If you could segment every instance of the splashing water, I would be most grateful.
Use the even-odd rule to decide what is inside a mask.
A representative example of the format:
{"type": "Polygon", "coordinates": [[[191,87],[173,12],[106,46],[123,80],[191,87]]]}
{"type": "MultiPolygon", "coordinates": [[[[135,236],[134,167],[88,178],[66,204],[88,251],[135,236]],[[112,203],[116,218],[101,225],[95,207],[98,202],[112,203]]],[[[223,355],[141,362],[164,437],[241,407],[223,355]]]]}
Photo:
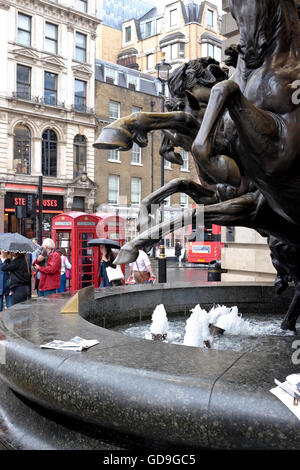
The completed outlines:
{"type": "Polygon", "coordinates": [[[163,334],[167,331],[167,342],[189,346],[204,347],[204,341],[209,341],[213,349],[242,351],[244,348],[254,347],[259,350],[261,338],[269,336],[288,336],[293,335],[293,332],[281,330],[280,326],[282,320],[280,316],[263,315],[247,315],[247,319],[243,318],[236,306],[230,308],[223,305],[219,305],[214,307],[208,312],[197,305],[191,311],[191,315],[186,321],[181,317],[174,318],[168,321],[166,312],[163,304],[159,304],[153,312],[151,325],[147,322],[142,322],[137,325],[120,326],[114,329],[129,335],[150,340],[152,339],[152,332],[155,334],[163,334]],[[212,336],[209,330],[210,323],[224,330],[223,336],[212,336]]]}
{"type": "Polygon", "coordinates": [[[169,328],[166,310],[165,309],[163,304],[159,304],[155,309],[152,315],[152,323],[150,328],[150,332],[156,335],[162,335],[167,333],[169,328]]]}
{"type": "Polygon", "coordinates": [[[184,345],[189,346],[202,347],[206,346],[205,345],[204,341],[208,341],[211,343],[213,339],[210,333],[209,329],[210,317],[208,313],[203,309],[201,309],[200,305],[196,305],[186,323],[186,331],[184,339],[184,345]]]}

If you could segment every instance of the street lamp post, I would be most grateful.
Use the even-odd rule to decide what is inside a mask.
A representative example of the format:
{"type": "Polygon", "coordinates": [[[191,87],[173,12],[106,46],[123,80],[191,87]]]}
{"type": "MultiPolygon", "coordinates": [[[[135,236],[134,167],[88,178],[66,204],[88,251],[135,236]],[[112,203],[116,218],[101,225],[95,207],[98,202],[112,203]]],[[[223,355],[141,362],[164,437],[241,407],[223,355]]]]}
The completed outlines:
{"type": "MultiPolygon", "coordinates": [[[[166,62],[164,58],[162,58],[162,61],[155,66],[157,73],[158,78],[160,81],[162,86],[162,90],[161,94],[162,96],[161,111],[164,112],[165,91],[166,87],[166,83],[168,82],[170,69],[171,69],[171,65],[166,62]]],[[[158,263],[158,271],[159,283],[164,283],[167,281],[167,277],[166,260],[164,239],[160,239],[160,245],[158,263]]],[[[161,158],[161,187],[165,186],[164,185],[164,160],[165,159],[161,158]]],[[[161,209],[161,223],[164,219],[164,204],[161,209]]],[[[163,132],[162,135],[163,138],[163,132]]]]}

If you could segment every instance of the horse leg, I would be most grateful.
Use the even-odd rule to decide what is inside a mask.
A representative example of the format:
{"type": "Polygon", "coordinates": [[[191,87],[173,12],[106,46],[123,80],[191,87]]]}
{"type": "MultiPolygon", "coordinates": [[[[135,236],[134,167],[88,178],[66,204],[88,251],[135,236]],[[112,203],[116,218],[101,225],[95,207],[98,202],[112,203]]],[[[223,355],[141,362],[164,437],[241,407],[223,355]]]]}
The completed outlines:
{"type": "Polygon", "coordinates": [[[192,147],[192,153],[205,173],[206,173],[219,183],[225,183],[237,187],[240,185],[241,179],[239,168],[234,160],[224,155],[218,156],[214,156],[214,135],[220,119],[226,108],[228,109],[230,116],[234,122],[239,136],[242,136],[244,158],[242,163],[249,167],[247,155],[251,155],[251,159],[255,158],[255,168],[261,168],[264,164],[268,155],[274,158],[274,155],[278,155],[279,142],[276,138],[278,135],[278,127],[276,122],[272,116],[254,105],[244,97],[238,85],[234,81],[228,80],[215,85],[212,89],[208,105],[200,129],[192,147]]]}
{"type": "Polygon", "coordinates": [[[148,250],[154,246],[163,238],[167,235],[183,227],[185,223],[189,224],[196,223],[199,209],[194,208],[184,212],[174,219],[169,221],[163,222],[154,226],[143,232],[133,240],[123,245],[117,257],[114,262],[116,264],[125,264],[136,261],[138,255],[139,249],[145,248],[148,250]]]}
{"type": "Polygon", "coordinates": [[[281,325],[282,330],[287,330],[296,331],[296,323],[300,313],[300,281],[298,280],[296,281],[295,282],[295,289],[294,296],[291,303],[287,313],[281,325]]]}
{"type": "Polygon", "coordinates": [[[140,209],[138,230],[144,231],[144,227],[148,227],[154,219],[152,208],[153,205],[158,205],[162,204],[165,198],[177,193],[184,193],[191,197],[195,202],[197,204],[214,204],[217,200],[216,192],[212,190],[207,189],[191,180],[186,180],[178,178],[169,182],[145,198],[141,203],[140,209]]]}
{"type": "Polygon", "coordinates": [[[135,142],[141,147],[146,147],[148,143],[147,132],[154,130],[159,130],[168,129],[177,131],[185,135],[195,138],[199,129],[200,125],[199,121],[189,113],[181,111],[173,111],[175,112],[157,113],[151,113],[141,112],[135,113],[117,120],[102,129],[96,141],[93,145],[95,148],[106,149],[114,149],[127,150],[132,147],[132,143],[135,142]]]}

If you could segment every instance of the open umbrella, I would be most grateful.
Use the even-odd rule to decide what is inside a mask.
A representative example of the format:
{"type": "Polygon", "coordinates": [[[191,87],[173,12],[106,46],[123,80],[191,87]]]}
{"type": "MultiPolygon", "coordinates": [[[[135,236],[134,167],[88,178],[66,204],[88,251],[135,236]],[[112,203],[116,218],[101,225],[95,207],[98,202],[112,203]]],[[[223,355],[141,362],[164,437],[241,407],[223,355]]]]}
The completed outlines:
{"type": "Polygon", "coordinates": [[[119,242],[104,238],[99,238],[95,239],[89,240],[87,244],[90,246],[94,246],[105,245],[110,247],[119,249],[121,248],[119,242]]]}
{"type": "Polygon", "coordinates": [[[29,239],[17,233],[0,233],[0,251],[10,252],[23,253],[33,253],[37,249],[37,245],[35,244],[29,239]]]}

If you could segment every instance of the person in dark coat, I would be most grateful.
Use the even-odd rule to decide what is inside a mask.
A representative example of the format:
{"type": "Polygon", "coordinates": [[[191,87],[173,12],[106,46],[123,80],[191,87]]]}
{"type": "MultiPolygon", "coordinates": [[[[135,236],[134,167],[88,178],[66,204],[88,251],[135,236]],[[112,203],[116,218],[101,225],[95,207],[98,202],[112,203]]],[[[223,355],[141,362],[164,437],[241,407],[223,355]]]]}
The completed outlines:
{"type": "MultiPolygon", "coordinates": [[[[7,308],[11,306],[12,302],[11,296],[9,294],[9,276],[8,272],[5,272],[0,269],[0,311],[2,311],[4,307],[4,297],[5,299],[5,303],[7,308]]],[[[5,260],[9,257],[9,253],[3,252],[1,252],[0,259],[0,268],[1,268],[5,260]]]]}
{"type": "Polygon", "coordinates": [[[100,245],[100,251],[102,256],[99,268],[99,278],[101,279],[100,286],[101,287],[105,287],[118,286],[122,285],[122,281],[121,280],[109,281],[106,269],[108,267],[116,268],[116,265],[113,264],[115,257],[110,247],[109,247],[105,245],[100,245]]]}
{"type": "Polygon", "coordinates": [[[179,241],[177,241],[175,245],[175,252],[176,264],[179,265],[180,265],[180,259],[181,255],[182,247],[179,241]]]}
{"type": "Polygon", "coordinates": [[[9,273],[9,287],[12,305],[25,301],[30,297],[30,292],[31,272],[28,260],[26,254],[22,253],[12,253],[12,256],[6,259],[0,269],[5,273],[9,273]]]}

